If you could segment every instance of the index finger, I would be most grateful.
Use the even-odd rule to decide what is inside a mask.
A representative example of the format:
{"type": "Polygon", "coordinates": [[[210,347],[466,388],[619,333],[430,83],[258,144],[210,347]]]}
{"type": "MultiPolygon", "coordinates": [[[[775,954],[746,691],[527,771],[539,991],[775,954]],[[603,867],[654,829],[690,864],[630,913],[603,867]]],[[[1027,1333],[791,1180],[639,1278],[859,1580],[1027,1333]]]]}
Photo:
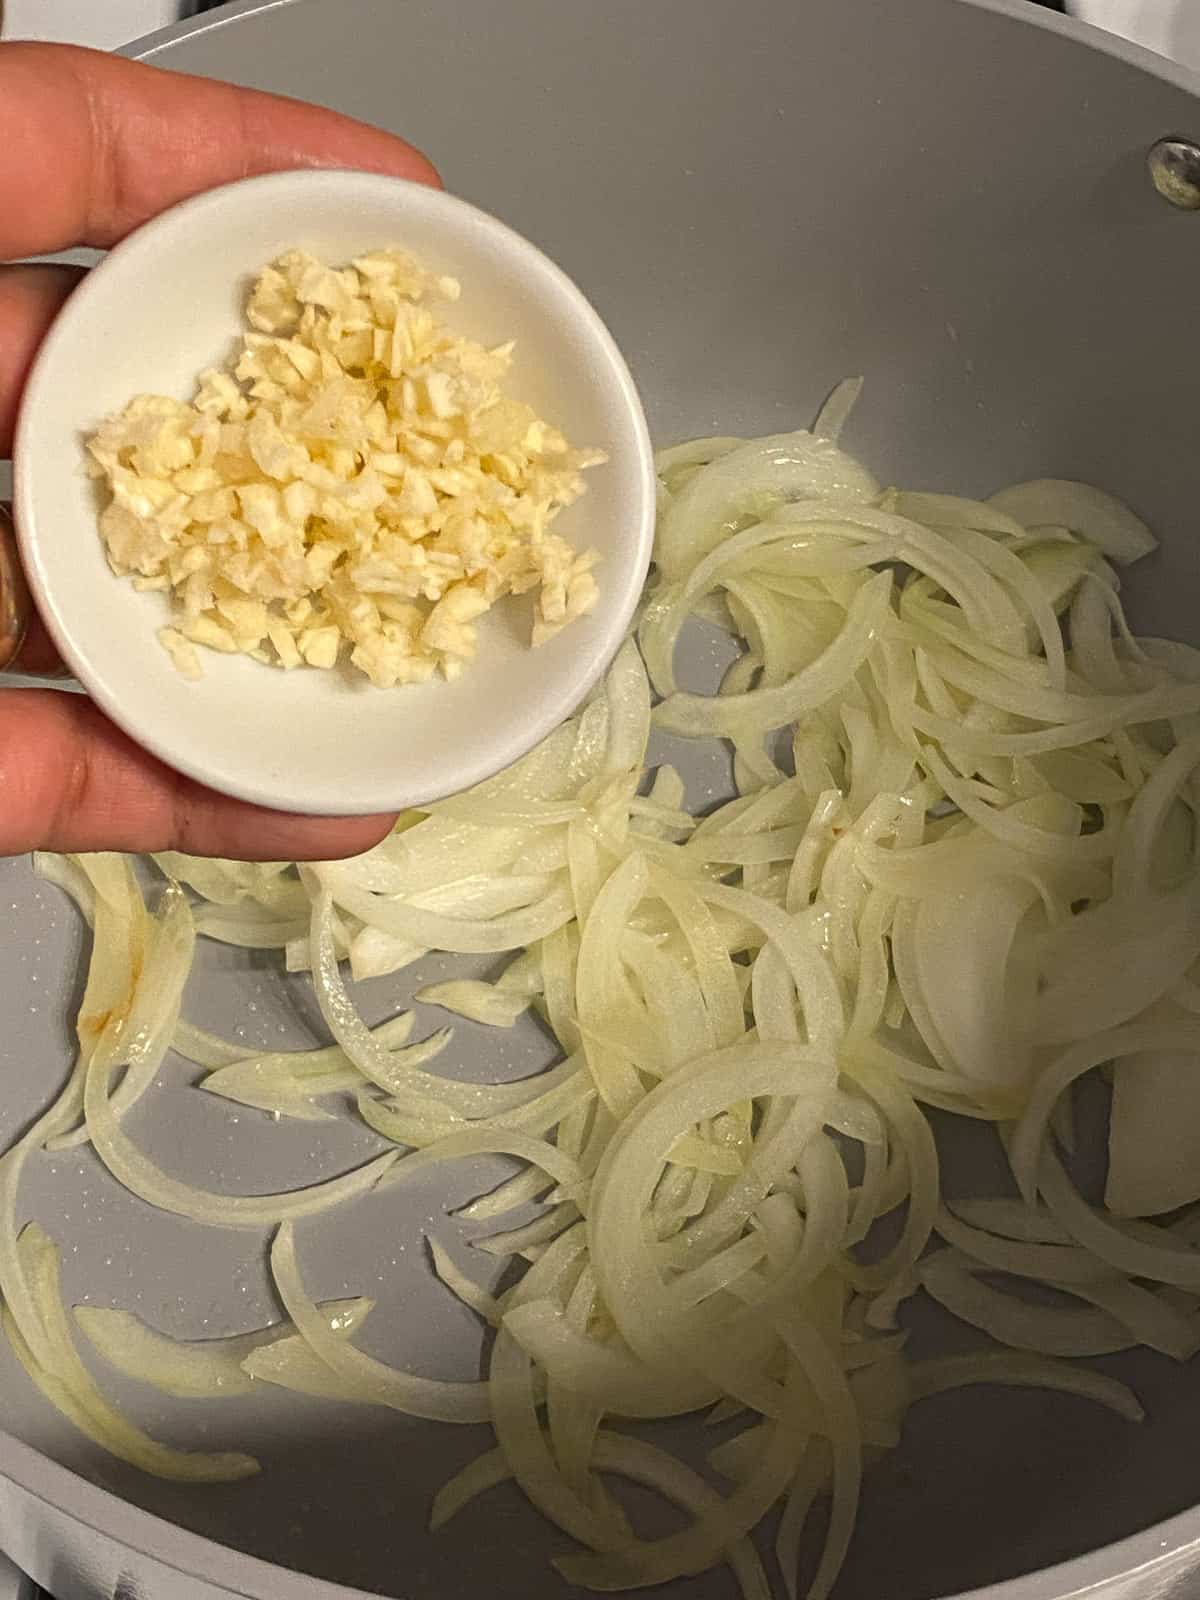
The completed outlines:
{"type": "Polygon", "coordinates": [[[200,191],[247,176],[306,165],[351,167],[437,184],[437,172],[425,156],[402,139],[323,108],[70,46],[11,42],[0,45],[0,260],[54,252],[81,244],[105,248],[166,207],[200,191]]]}

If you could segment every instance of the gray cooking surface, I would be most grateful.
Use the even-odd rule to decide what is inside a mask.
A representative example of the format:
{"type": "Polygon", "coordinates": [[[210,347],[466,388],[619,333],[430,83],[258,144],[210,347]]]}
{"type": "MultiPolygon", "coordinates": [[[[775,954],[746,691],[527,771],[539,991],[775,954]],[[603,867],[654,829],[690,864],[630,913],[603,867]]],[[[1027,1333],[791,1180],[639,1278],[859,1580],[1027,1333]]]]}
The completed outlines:
{"type": "MultiPolygon", "coordinates": [[[[157,62],[314,99],[402,131],[434,155],[450,188],[500,215],[554,255],[600,307],[629,358],[660,442],[709,431],[762,432],[805,423],[835,380],[862,371],[869,387],[849,440],[885,478],[973,492],[1041,472],[1090,478],[1129,498],[1167,539],[1133,594],[1140,624],[1196,638],[1193,539],[1200,484],[1194,363],[1185,346],[1200,234],[1148,191],[1141,155],[1158,136],[1200,123],[1190,95],[1073,41],[952,0],[720,0],[616,0],[565,7],[560,0],[302,0],[221,17],[157,49],[157,62]]],[[[432,1490],[489,1442],[487,1429],[456,1430],[282,1395],[196,1406],[117,1381],[138,1419],[175,1442],[250,1449],[265,1462],[259,1480],[204,1490],[157,1483],[116,1465],[55,1419],[3,1351],[0,1378],[9,1429],[136,1503],[223,1542],[301,1570],[405,1597],[569,1595],[543,1561],[564,1543],[510,1488],[495,1490],[438,1537],[423,1532],[432,1490]]],[[[1009,1390],[963,1392],[917,1406],[900,1449],[872,1474],[838,1600],[929,1600],[1070,1557],[1200,1501],[1200,1371],[1145,1354],[1100,1364],[1136,1383],[1149,1415],[1138,1429],[1082,1401],[1009,1390]]],[[[109,1181],[86,1154],[35,1162],[24,1200],[64,1247],[70,1298],[126,1307],[180,1336],[239,1331],[276,1316],[259,1234],[210,1231],[154,1212],[109,1181]]],[[[446,1211],[502,1168],[480,1164],[365,1199],[303,1229],[302,1256],[320,1297],[366,1292],[380,1300],[364,1339],[375,1354],[445,1378],[479,1370],[479,1324],[431,1278],[422,1237],[431,1231],[480,1277],[488,1263],[446,1211]]],[[[0,865],[0,1063],[5,1138],[25,1122],[65,1073],[83,941],[67,902],[13,860],[0,865]]],[[[271,1122],[188,1089],[200,1072],[174,1059],[129,1129],[162,1162],[190,1181],[238,1192],[284,1187],[356,1162],[376,1145],[364,1129],[271,1122]]],[[[282,978],[274,961],[207,947],[188,999],[192,1018],[260,1045],[301,1045],[319,1036],[304,981],[282,978]]],[[[526,1072],[548,1058],[535,1026],[503,1036],[461,1023],[451,1068],[464,1075],[526,1072]]],[[[941,1123],[950,1192],[977,1188],[997,1166],[989,1138],[941,1123]]],[[[418,973],[365,986],[366,1011],[382,1017],[449,962],[428,961],[418,973]]],[[[976,1336],[925,1306],[909,1315],[923,1349],[967,1348],[976,1336]]],[[[704,1600],[735,1592],[721,1570],[668,1591],[704,1600]]],[[[721,764],[693,758],[694,800],[712,796],[721,764]]],[[[701,1434],[689,1421],[667,1430],[675,1441],[701,1434]]]]}

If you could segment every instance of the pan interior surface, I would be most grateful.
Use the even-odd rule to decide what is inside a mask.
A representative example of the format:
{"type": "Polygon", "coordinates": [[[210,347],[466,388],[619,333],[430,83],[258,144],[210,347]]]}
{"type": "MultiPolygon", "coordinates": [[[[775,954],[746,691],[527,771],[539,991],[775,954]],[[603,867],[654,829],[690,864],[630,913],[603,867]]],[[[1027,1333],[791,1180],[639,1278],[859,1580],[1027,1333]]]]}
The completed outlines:
{"type": "MultiPolygon", "coordinates": [[[[1200,102],[1180,86],[1016,14],[944,0],[657,1],[566,7],[553,1],[303,0],[237,11],[153,47],[155,62],[315,100],[402,132],[434,156],[450,189],[500,216],[559,260],[606,318],[632,367],[657,444],[705,433],[765,433],[805,425],[838,378],[863,373],[868,385],[846,442],[882,479],[976,495],[1042,474],[1094,481],[1129,501],[1164,541],[1128,586],[1136,626],[1200,643],[1194,542],[1200,494],[1193,317],[1200,232],[1145,180],[1144,153],[1162,135],[1200,129],[1200,102]]],[[[564,1544],[511,1487],[491,1491],[440,1537],[424,1532],[433,1490],[490,1442],[488,1430],[416,1423],[386,1412],[272,1395],[195,1405],[101,1374],[145,1426],[182,1445],[249,1450],[264,1461],[259,1479],[210,1489],[157,1483],[111,1461],[50,1414],[4,1347],[0,1360],[7,1429],[128,1500],[220,1542],[305,1573],[402,1597],[487,1594],[501,1600],[571,1593],[545,1563],[564,1544]]],[[[859,1527],[836,1600],[937,1600],[1093,1551],[1200,1502],[1200,1369],[1144,1352],[1096,1363],[1134,1384],[1148,1415],[1137,1428],[1079,1399],[1006,1389],[962,1391],[923,1402],[910,1412],[901,1447],[868,1475],[859,1527]]],[[[125,1307],[179,1337],[243,1331],[276,1317],[261,1234],[210,1230],[152,1211],[112,1183],[86,1153],[32,1162],[23,1207],[61,1240],[68,1300],[125,1307]]],[[[431,1276],[424,1239],[431,1234],[481,1277],[469,1230],[446,1214],[502,1169],[469,1163],[341,1208],[305,1230],[305,1257],[315,1295],[377,1297],[364,1345],[381,1357],[445,1379],[479,1375],[480,1325],[431,1276]]],[[[7,933],[0,959],[2,1134],[20,1129],[65,1075],[84,939],[68,902],[16,860],[0,864],[7,933]]],[[[235,1193],[280,1188],[349,1166],[377,1145],[352,1124],[282,1124],[193,1091],[198,1071],[175,1059],[129,1124],[154,1159],[190,1182],[235,1193]]],[[[302,1046],[323,1037],[306,980],[283,977],[276,960],[206,945],[186,1001],[191,1020],[264,1047],[302,1046]]],[[[460,1023],[449,1068],[462,1076],[527,1073],[550,1055],[533,1023],[504,1034],[460,1023]]],[[[999,1170],[992,1134],[943,1119],[937,1125],[949,1192],[981,1191],[999,1170]]],[[[435,977],[489,973],[487,962],[433,957],[411,971],[361,987],[368,1020],[389,1014],[435,977]]],[[[905,1314],[923,1350],[947,1352],[977,1344],[971,1331],[918,1301],[905,1314]]],[[[693,795],[720,792],[722,761],[696,752],[681,761],[693,795]]],[[[735,1592],[726,1569],[662,1592],[713,1600],[735,1592]]],[[[686,1421],[653,1435],[674,1443],[695,1429],[686,1421]]]]}

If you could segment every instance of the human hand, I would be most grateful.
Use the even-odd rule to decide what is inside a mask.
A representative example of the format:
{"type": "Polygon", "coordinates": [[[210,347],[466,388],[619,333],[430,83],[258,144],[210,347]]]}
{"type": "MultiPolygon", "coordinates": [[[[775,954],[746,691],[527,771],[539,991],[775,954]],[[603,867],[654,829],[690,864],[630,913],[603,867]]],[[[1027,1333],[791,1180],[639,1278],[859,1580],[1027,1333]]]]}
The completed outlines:
{"type": "MultiPolygon", "coordinates": [[[[437,172],[418,151],[392,135],[320,108],[71,47],[0,43],[0,262],[84,245],[107,248],[156,213],[194,193],[254,174],[301,166],[351,167],[437,184],[437,172]]],[[[324,859],[358,853],[380,840],[392,817],[309,818],[258,809],[210,791],[167,768],[127,739],[84,696],[47,690],[0,689],[0,856],[40,848],[62,851],[174,849],[244,859],[324,859]]],[[[10,454],[19,395],[38,345],[81,273],[60,265],[0,265],[0,460],[10,454]]],[[[0,509],[0,663],[37,676],[62,673],[51,643],[37,616],[31,615],[16,660],[4,663],[4,601],[13,599],[14,572],[5,580],[6,519],[0,509]]]]}

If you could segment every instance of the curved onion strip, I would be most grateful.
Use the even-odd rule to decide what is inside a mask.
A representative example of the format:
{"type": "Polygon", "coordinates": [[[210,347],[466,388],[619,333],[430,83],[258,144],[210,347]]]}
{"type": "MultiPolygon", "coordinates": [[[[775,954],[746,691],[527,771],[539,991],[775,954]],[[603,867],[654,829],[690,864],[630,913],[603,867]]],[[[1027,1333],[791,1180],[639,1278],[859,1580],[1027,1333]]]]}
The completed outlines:
{"type": "Polygon", "coordinates": [[[824,1413],[823,1431],[828,1439],[832,1460],[832,1507],[819,1565],[808,1592],[810,1600],[826,1600],[845,1558],[856,1517],[862,1472],[861,1430],[857,1406],[845,1378],[820,1333],[793,1313],[780,1320],[780,1331],[791,1354],[800,1365],[824,1413]]]}
{"type": "Polygon", "coordinates": [[[487,1155],[507,1155],[537,1166],[566,1191],[581,1208],[589,1185],[578,1163],[546,1141],[514,1129],[502,1128],[470,1129],[448,1135],[397,1160],[383,1186],[406,1179],[424,1167],[444,1161],[487,1155]]]}
{"type": "Polygon", "coordinates": [[[801,1541],[813,1504],[828,1484],[830,1473],[827,1445],[821,1439],[811,1439],[799,1467],[789,1487],[775,1542],[775,1553],[789,1600],[799,1600],[798,1575],[801,1541]]]}
{"type": "MultiPolygon", "coordinates": [[[[792,1476],[805,1439],[781,1423],[773,1426],[754,1475],[727,1498],[717,1501],[686,1530],[649,1543],[630,1542],[618,1550],[589,1555],[560,1556],[552,1563],[567,1581],[604,1592],[655,1585],[712,1566],[756,1525],[775,1502],[792,1476]]],[[[817,1591],[823,1597],[828,1588],[817,1591]]]]}
{"type": "Polygon", "coordinates": [[[1049,1357],[987,1351],[980,1353],[917,1362],[909,1369],[914,1396],[917,1400],[975,1384],[1044,1388],[1093,1400],[1132,1422],[1144,1420],[1144,1410],[1128,1386],[1101,1373],[1049,1357]]]}
{"type": "Polygon", "coordinates": [[[643,1089],[637,1070],[621,1050],[610,1048],[603,1039],[616,1020],[624,1021],[633,1010],[628,1001],[629,982],[618,956],[621,931],[627,926],[646,891],[647,865],[641,852],[633,852],[619,865],[578,916],[581,933],[575,980],[575,1002],[586,1062],[601,1100],[615,1116],[621,1116],[642,1097],[643,1089]]]}
{"type": "Polygon", "coordinates": [[[90,881],[74,856],[54,854],[40,851],[33,854],[33,868],[38,877],[59,887],[72,899],[89,927],[93,924],[95,895],[90,881]]]}
{"type": "MultiPolygon", "coordinates": [[[[602,1431],[597,1435],[592,1458],[596,1469],[628,1479],[658,1492],[699,1519],[719,1508],[721,1499],[704,1479],[670,1454],[632,1436],[602,1431]]],[[[445,1484],[435,1498],[430,1520],[431,1531],[437,1531],[479,1494],[512,1478],[513,1471],[501,1449],[494,1449],[475,1459],[445,1484]]],[[[770,1588],[756,1551],[748,1539],[738,1540],[723,1553],[737,1577],[744,1600],[770,1600],[770,1588]]]]}
{"type": "MultiPolygon", "coordinates": [[[[125,1023],[119,1057],[126,1070],[112,1098],[113,1113],[119,1118],[135,1104],[154,1081],[177,1030],[183,989],[192,966],[195,943],[195,923],[185,896],[177,884],[167,885],[157,914],[147,934],[145,958],[125,1023]]],[[[86,1129],[82,1127],[53,1141],[48,1148],[65,1149],[86,1141],[86,1129]]]]}
{"type": "Polygon", "coordinates": [[[827,439],[836,445],[864,388],[864,379],[860,376],[855,378],[841,380],[830,393],[821,407],[811,429],[815,437],[827,439]]]}
{"type": "Polygon", "coordinates": [[[754,1292],[745,1284],[735,1286],[735,1292],[746,1301],[743,1320],[748,1322],[800,1302],[804,1293],[836,1258],[848,1232],[849,1187],[842,1159],[832,1140],[819,1134],[801,1152],[796,1168],[805,1197],[805,1220],[799,1243],[787,1262],[761,1292],[754,1292]]]}
{"type": "MultiPolygon", "coordinates": [[[[175,1339],[156,1331],[132,1313],[90,1305],[75,1306],[74,1319],[98,1353],[121,1373],[180,1398],[218,1398],[250,1393],[255,1386],[242,1365],[255,1352],[294,1336],[292,1324],[284,1322],[246,1334],[197,1340],[175,1339]]],[[[323,1303],[319,1308],[334,1333],[346,1338],[359,1328],[373,1307],[374,1301],[360,1297],[323,1303]]]]}
{"type": "Polygon", "coordinates": [[[1130,808],[1125,827],[1113,864],[1113,895],[1135,896],[1151,884],[1154,846],[1165,823],[1168,811],[1200,764],[1200,733],[1187,737],[1171,751],[1142,787],[1130,808]]]}
{"type": "Polygon", "coordinates": [[[578,1208],[569,1203],[550,1207],[545,1213],[524,1226],[505,1232],[500,1232],[473,1240],[473,1247],[495,1256],[513,1257],[518,1255],[529,1261],[540,1262],[550,1245],[555,1242],[580,1219],[578,1208]]]}
{"type": "Polygon", "coordinates": [[[1010,539],[1021,539],[1026,533],[1021,523],[992,505],[949,494],[892,489],[883,498],[884,504],[890,504],[897,514],[918,523],[955,531],[961,528],[968,528],[1010,539]]]}
{"type": "Polygon", "coordinates": [[[75,1023],[80,1052],[85,1064],[101,1054],[114,1065],[120,1062],[126,1042],[130,1017],[137,1000],[138,980],[144,968],[150,920],[130,859],[108,854],[97,854],[77,858],[94,891],[94,918],[92,948],[84,994],[75,1023]]]}
{"type": "Polygon", "coordinates": [[[188,1060],[214,1070],[253,1058],[255,1052],[242,1043],[237,1044],[220,1038],[181,1018],[177,1023],[170,1047],[188,1060]]]}
{"type": "Polygon", "coordinates": [[[323,1015],[343,1051],[365,1077],[419,1113],[445,1116],[447,1111],[457,1116],[486,1115],[508,1105],[518,1104],[531,1093],[525,1085],[500,1087],[462,1083],[423,1072],[403,1051],[390,1051],[367,1028],[343,985],[330,932],[331,896],[324,888],[314,897],[312,946],[314,953],[313,983],[323,1015]]]}
{"type": "Polygon", "coordinates": [[[1031,1352],[1058,1357],[1091,1357],[1110,1354],[1130,1347],[1135,1341],[1131,1332],[1120,1320],[1104,1311],[1045,1306],[1024,1301],[979,1281],[966,1263],[951,1249],[930,1255],[920,1266],[921,1285],[937,1302],[961,1320],[986,1332],[1000,1343],[1031,1352]]]}
{"type": "Polygon", "coordinates": [[[1158,1351],[1178,1361],[1189,1360],[1200,1348],[1200,1331],[1193,1316],[1172,1302],[1172,1289],[1152,1291],[1122,1278],[1075,1288],[1073,1293],[1108,1312],[1125,1326],[1139,1345],[1158,1351]]]}
{"type": "Polygon", "coordinates": [[[298,1332],[318,1358],[356,1399],[402,1411],[407,1415],[452,1422],[477,1422],[488,1417],[486,1386],[480,1383],[456,1383],[423,1378],[388,1366],[333,1335],[317,1305],[309,1299],[299,1272],[291,1224],[285,1222],[276,1232],[270,1251],[271,1271],[283,1304],[298,1332]]]}
{"type": "Polygon", "coordinates": [[[1061,526],[1081,535],[1121,565],[1137,561],[1154,550],[1158,544],[1150,530],[1123,502],[1093,486],[1068,480],[1044,478],[1012,486],[992,496],[989,504],[1028,527],[1061,526]]]}
{"type": "Polygon", "coordinates": [[[616,655],[606,676],[604,687],[609,709],[609,732],[604,765],[607,772],[624,773],[632,769],[640,775],[650,731],[651,712],[650,685],[636,645],[632,639],[627,639],[616,655]]]}
{"type": "MultiPolygon", "coordinates": [[[[247,1057],[211,1072],[198,1086],[207,1092],[260,1109],[317,1120],[329,1115],[315,1106],[315,1099],[328,1094],[362,1087],[363,1077],[337,1045],[309,1051],[277,1051],[247,1057]]],[[[377,1042],[395,1051],[404,1045],[415,1021],[412,1013],[402,1013],[372,1030],[377,1042]]],[[[416,1048],[416,1062],[427,1060],[448,1042],[448,1036],[434,1036],[416,1048]]],[[[403,1057],[412,1065],[415,1056],[410,1053],[403,1057]]]]}
{"type": "Polygon", "coordinates": [[[506,1312],[505,1325],[509,1333],[552,1379],[613,1415],[634,1418],[650,1418],[686,1414],[714,1401],[719,1390],[709,1380],[686,1373],[669,1374],[647,1366],[618,1344],[602,1345],[571,1328],[562,1310],[548,1301],[531,1301],[506,1312]]]}
{"type": "MultiPolygon", "coordinates": [[[[967,1218],[976,1212],[967,1204],[958,1203],[963,1216],[957,1216],[944,1206],[938,1213],[935,1230],[943,1239],[986,1269],[1070,1287],[1095,1282],[1111,1276],[1111,1268],[1106,1262],[1075,1244],[1071,1235],[1051,1218],[1044,1225],[1039,1221],[1034,1238],[1023,1236],[1016,1240],[971,1225],[967,1218]]],[[[1027,1208],[1027,1215],[1036,1215],[1027,1208]]]]}
{"type": "Polygon", "coordinates": [[[1042,1155],[1037,1186],[1055,1218],[1092,1254],[1129,1276],[1194,1290],[1200,1289],[1200,1252],[1178,1243],[1170,1231],[1144,1223],[1117,1223],[1108,1221],[1084,1201],[1051,1151],[1045,1148],[1042,1155]]]}
{"type": "Polygon", "coordinates": [[[747,892],[716,885],[705,885],[700,892],[709,903],[739,913],[760,929],[777,949],[796,985],[810,1046],[818,1050],[831,1049],[845,1029],[843,1002],[828,961],[820,947],[818,928],[811,921],[790,917],[764,900],[747,892]]]}
{"type": "MultiPolygon", "coordinates": [[[[1042,1244],[1072,1245],[1071,1236],[1042,1209],[1028,1207],[1021,1199],[993,1198],[957,1198],[940,1212],[938,1232],[942,1216],[952,1223],[957,1222],[989,1235],[1011,1240],[1042,1244]]],[[[1053,1272],[1035,1272],[1027,1275],[1054,1278],[1053,1272]]]]}
{"type": "Polygon", "coordinates": [[[714,1046],[719,1047],[734,1043],[744,1031],[744,1005],[727,947],[705,902],[703,892],[697,893],[659,869],[653,869],[650,878],[652,889],[663,901],[678,925],[691,957],[703,999],[705,1012],[711,1023],[714,1046]]]}
{"type": "Polygon", "coordinates": [[[1113,625],[1115,611],[1119,610],[1119,603],[1110,588],[1093,574],[1088,574],[1081,582],[1071,602],[1069,616],[1072,668],[1100,693],[1115,695],[1127,693],[1134,688],[1127,662],[1120,661],[1115,646],[1113,625]]]}
{"type": "Polygon", "coordinates": [[[904,1281],[925,1249],[935,1224],[940,1186],[940,1171],[938,1153],[932,1131],[911,1095],[902,1087],[885,1082],[869,1072],[859,1079],[860,1085],[880,1109],[892,1138],[903,1152],[907,1187],[907,1208],[901,1235],[891,1250],[870,1266],[857,1268],[858,1280],[867,1287],[886,1294],[897,1281],[904,1281]]]}
{"type": "Polygon", "coordinates": [[[271,950],[284,948],[294,941],[303,938],[307,932],[307,918],[278,919],[237,917],[203,907],[197,912],[195,932],[199,935],[230,946],[254,950],[271,950]]]}
{"type": "Polygon", "coordinates": [[[476,980],[453,980],[425,986],[413,996],[418,1002],[435,1005],[471,1020],[485,1025],[508,1028],[513,1026],[529,1005],[529,996],[503,989],[499,986],[476,980]]]}
{"type": "Polygon", "coordinates": [[[670,731],[700,736],[767,731],[793,721],[804,712],[826,702],[846,685],[866,659],[881,620],[888,609],[892,585],[891,573],[878,573],[862,585],[848,609],[844,628],[830,646],[808,667],[775,689],[754,690],[745,694],[711,697],[680,693],[671,696],[655,710],[655,722],[670,731]]]}
{"type": "Polygon", "coordinates": [[[655,558],[665,577],[673,579],[707,553],[747,513],[760,513],[773,505],[810,496],[869,502],[877,493],[877,484],[863,468],[831,442],[802,431],[752,440],[710,462],[668,503],[658,529],[655,558]]]}
{"type": "Polygon", "coordinates": [[[1072,1043],[1130,1021],[1168,991],[1200,955],[1200,876],[1194,876],[1166,895],[1146,891],[1129,900],[1109,900],[1080,912],[1067,927],[1049,937],[1040,973],[1041,983],[1034,1020],[1035,1038],[1043,1044],[1072,1043]]]}
{"type": "Polygon", "coordinates": [[[485,918],[458,917],[433,912],[402,900],[361,889],[352,881],[350,870],[340,865],[321,868],[322,876],[341,906],[371,926],[424,947],[462,953],[496,953],[527,946],[569,922],[572,910],[568,889],[562,883],[549,889],[539,901],[485,918]]]}
{"type": "Polygon", "coordinates": [[[459,1269],[452,1256],[433,1238],[429,1236],[428,1241],[434,1271],[439,1278],[456,1297],[492,1326],[499,1326],[501,1315],[499,1303],[494,1295],[483,1289],[459,1269]]]}
{"type": "MultiPolygon", "coordinates": [[[[626,1521],[608,1501],[583,1500],[566,1478],[553,1455],[538,1418],[539,1388],[532,1361],[508,1331],[508,1312],[493,1346],[488,1375],[488,1393],[495,1435],[512,1466],[515,1477],[530,1501],[557,1525],[596,1550],[619,1547],[628,1537],[626,1521]]],[[[555,1296],[554,1304],[562,1304],[584,1270],[585,1241],[581,1224],[560,1235],[512,1292],[510,1305],[514,1310],[542,1296],[555,1296]]]]}
{"type": "Polygon", "coordinates": [[[299,1334],[292,1335],[260,1347],[245,1358],[242,1365],[244,1376],[253,1382],[264,1382],[311,1398],[349,1403],[367,1403],[359,1389],[349,1386],[323,1363],[299,1334]]]}
{"type": "Polygon", "coordinates": [[[166,1479],[183,1482],[229,1482],[255,1475],[260,1468],[253,1458],[237,1452],[196,1452],[177,1450],[153,1440],[104,1398],[76,1351],[59,1285],[59,1257],[56,1245],[32,1222],[23,1230],[18,1243],[43,1332],[40,1349],[27,1343],[7,1305],[3,1314],[4,1331],[19,1361],[39,1389],[86,1435],[119,1458],[166,1479]]]}
{"type": "MultiPolygon", "coordinates": [[[[830,1066],[817,1052],[756,1047],[733,1047],[702,1058],[653,1091],[621,1122],[605,1153],[592,1186],[587,1233],[591,1258],[608,1312],[635,1354],[654,1369],[708,1371],[720,1352],[684,1341],[662,1314],[663,1291],[650,1258],[639,1245],[642,1218],[668,1148],[680,1132],[742,1100],[772,1093],[796,1094],[799,1099],[820,1099],[821,1072],[830,1066]]],[[[770,1414],[780,1405],[764,1391],[753,1403],[770,1414]]],[[[750,1376],[746,1373],[729,1384],[738,1393],[750,1376]]]]}
{"type": "Polygon", "coordinates": [[[1106,707],[1112,712],[1135,713],[1146,696],[1132,694],[1112,699],[1096,695],[1057,690],[1046,684],[1021,683],[970,659],[962,650],[931,641],[923,641],[925,649],[935,658],[939,675],[949,685],[970,694],[992,708],[1035,720],[1067,724],[1084,719],[1106,707]]]}
{"type": "MultiPolygon", "coordinates": [[[[397,1144],[418,1147],[431,1146],[434,1142],[468,1130],[480,1134],[490,1131],[510,1130],[536,1135],[548,1133],[573,1111],[589,1105],[596,1093],[586,1073],[571,1058],[534,1080],[544,1085],[543,1092],[519,1105],[464,1123],[462,1119],[421,1119],[360,1091],[356,1098],[359,1114],[375,1132],[397,1144]]],[[[475,1215],[495,1214],[481,1211],[475,1215]]]]}
{"type": "Polygon", "coordinates": [[[925,747],[919,760],[956,807],[980,827],[1000,841],[1036,858],[1055,863],[1082,863],[1106,859],[1113,851],[1112,830],[1107,827],[1090,834],[1072,837],[1028,824],[1009,815],[1007,810],[990,805],[980,798],[971,782],[956,778],[948,767],[932,749],[925,747]]]}
{"type": "Polygon", "coordinates": [[[1019,756],[1081,746],[1128,728],[1194,714],[1200,710],[1200,686],[1176,683],[1135,695],[1119,698],[1095,697],[1088,712],[1073,722],[1057,722],[1045,728],[1017,731],[978,730],[919,709],[911,713],[914,725],[950,746],[976,755],[1019,756]]]}
{"type": "Polygon", "coordinates": [[[82,1054],[78,1055],[66,1083],[50,1105],[22,1137],[0,1159],[0,1293],[6,1313],[36,1363],[45,1364],[47,1337],[44,1319],[36,1304],[18,1245],[17,1202],[21,1181],[29,1156],[76,1121],[81,1112],[87,1067],[82,1054]]]}
{"type": "Polygon", "coordinates": [[[1192,1056],[1200,1051],[1200,1024],[1187,1020],[1177,1023],[1150,1023],[1134,1024],[1089,1038],[1069,1047],[1038,1075],[1009,1143],[1009,1155],[1013,1173],[1024,1198],[1032,1205],[1037,1192],[1039,1157],[1055,1103],[1070,1084],[1100,1064],[1147,1052],[1178,1051],[1192,1056]]]}
{"type": "MultiPolygon", "coordinates": [[[[530,1167],[457,1209],[453,1214],[465,1220],[488,1220],[529,1202],[546,1192],[551,1187],[551,1180],[537,1168],[530,1167]]],[[[559,1147],[563,1148],[562,1132],[560,1128],[559,1147]]]]}
{"type": "Polygon", "coordinates": [[[117,1123],[106,1089],[111,1067],[94,1061],[87,1074],[84,1092],[84,1109],[88,1131],[97,1155],[117,1180],[147,1203],[174,1214],[220,1226],[261,1227],[318,1213],[370,1190],[398,1158],[390,1151],[343,1175],[285,1193],[233,1196],[198,1189],[169,1176],[138,1149],[117,1123]]]}
{"type": "Polygon", "coordinates": [[[444,1483],[434,1496],[429,1517],[429,1531],[435,1532],[442,1528],[477,1496],[491,1488],[512,1480],[514,1473],[503,1449],[496,1447],[476,1457],[444,1483]]]}
{"type": "Polygon", "coordinates": [[[955,535],[957,544],[969,553],[1008,589],[1012,591],[1028,611],[1041,644],[1050,686],[1058,690],[1066,690],[1066,664],[1062,634],[1053,607],[1046,598],[1043,589],[1025,563],[1002,544],[971,528],[961,528],[955,535]]]}

